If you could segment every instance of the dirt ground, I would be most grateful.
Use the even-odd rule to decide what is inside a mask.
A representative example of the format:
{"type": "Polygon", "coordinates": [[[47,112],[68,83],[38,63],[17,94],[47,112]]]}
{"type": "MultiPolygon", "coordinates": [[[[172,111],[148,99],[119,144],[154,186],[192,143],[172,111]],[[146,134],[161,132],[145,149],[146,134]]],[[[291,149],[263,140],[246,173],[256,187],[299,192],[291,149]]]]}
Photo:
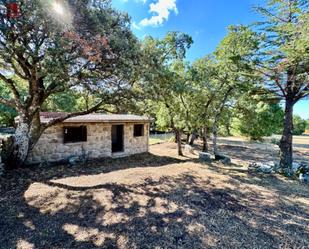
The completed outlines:
{"type": "MultiPolygon", "coordinates": [[[[186,153],[184,158],[176,156],[176,145],[169,142],[150,146],[150,153],[124,158],[103,160],[85,165],[71,166],[61,166],[21,169],[11,172],[0,178],[0,248],[146,248],[251,248],[309,248],[309,189],[307,185],[275,175],[262,175],[248,172],[247,166],[250,161],[271,158],[275,152],[243,144],[233,145],[221,142],[220,149],[232,157],[232,165],[224,165],[217,163],[207,164],[199,162],[196,155],[186,153]]],[[[296,149],[299,156],[306,159],[307,149],[302,147],[296,149]]]]}
{"type": "MultiPolygon", "coordinates": [[[[264,142],[252,142],[240,137],[219,137],[218,142],[222,147],[222,152],[227,154],[234,159],[234,163],[238,163],[243,165],[252,162],[257,161],[261,162],[272,161],[279,161],[279,146],[269,142],[274,139],[277,141],[281,140],[279,135],[275,135],[271,137],[266,137],[264,142]]],[[[309,135],[302,135],[300,136],[293,136],[293,153],[294,161],[299,162],[304,161],[309,162],[309,135]]]]}

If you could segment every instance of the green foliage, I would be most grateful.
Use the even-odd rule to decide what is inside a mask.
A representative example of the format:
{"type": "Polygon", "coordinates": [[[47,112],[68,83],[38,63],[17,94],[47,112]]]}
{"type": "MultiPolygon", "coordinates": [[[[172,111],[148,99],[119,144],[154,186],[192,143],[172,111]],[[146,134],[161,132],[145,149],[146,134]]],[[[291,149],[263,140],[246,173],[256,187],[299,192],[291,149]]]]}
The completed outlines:
{"type": "Polygon", "coordinates": [[[14,126],[14,119],[17,115],[17,113],[14,109],[1,104],[0,105],[0,127],[3,126],[14,126]]]}
{"type": "Polygon", "coordinates": [[[304,133],[306,128],[307,122],[306,124],[306,120],[303,119],[299,116],[298,115],[294,115],[293,118],[293,135],[300,135],[304,133]]]}
{"type": "Polygon", "coordinates": [[[308,10],[309,6],[309,2],[305,0],[290,1],[282,0],[270,0],[266,8],[260,7],[255,9],[265,17],[265,21],[258,23],[256,27],[258,31],[258,35],[261,43],[257,60],[257,66],[258,70],[265,78],[264,82],[268,89],[272,90],[276,94],[278,98],[289,100],[294,104],[301,99],[307,97],[309,93],[308,68],[309,62],[309,15],[308,10]]]}
{"type": "MultiPolygon", "coordinates": [[[[18,114],[15,108],[10,107],[0,103],[0,126],[15,126],[14,119],[18,114]]],[[[16,86],[20,89],[20,93],[22,98],[25,98],[26,94],[26,82],[23,80],[15,76],[11,76],[10,78],[14,80],[16,82],[16,86]]],[[[13,96],[10,90],[4,82],[0,80],[0,96],[5,99],[9,99],[13,96]]]]}
{"type": "MultiPolygon", "coordinates": [[[[12,126],[12,125],[14,122],[14,118],[17,114],[15,110],[13,108],[0,104],[0,127],[3,126],[12,126]]],[[[7,99],[9,98],[10,94],[10,92],[3,83],[3,82],[0,81],[0,95],[7,99]]]]}
{"type": "Polygon", "coordinates": [[[46,101],[42,107],[42,110],[47,111],[51,111],[68,112],[72,112],[76,111],[83,110],[83,109],[78,108],[78,95],[72,91],[68,91],[66,92],[53,95],[46,101]]]}
{"type": "Polygon", "coordinates": [[[234,118],[232,126],[236,133],[249,137],[253,140],[261,140],[263,136],[269,136],[282,132],[283,120],[283,111],[281,107],[277,104],[268,104],[263,102],[247,101],[241,104],[242,105],[238,114],[237,113],[237,118],[234,118]]]}
{"type": "Polygon", "coordinates": [[[170,32],[161,40],[155,39],[151,37],[147,37],[144,41],[142,45],[143,60],[142,73],[140,74],[139,87],[144,98],[143,104],[147,107],[148,113],[154,115],[156,119],[156,123],[159,129],[163,130],[172,129],[179,129],[181,130],[188,129],[189,123],[189,117],[186,112],[188,107],[186,98],[189,92],[189,85],[187,81],[187,74],[188,66],[183,60],[187,48],[189,48],[192,42],[192,38],[186,34],[175,32],[170,32]]]}
{"type": "Polygon", "coordinates": [[[80,93],[87,95],[91,94],[91,103],[97,103],[100,99],[105,103],[115,103],[115,96],[124,95],[130,88],[136,73],[140,55],[139,42],[130,29],[130,19],[127,14],[118,11],[112,8],[110,0],[97,1],[85,0],[60,1],[64,9],[64,13],[60,14],[55,12],[52,5],[54,1],[32,0],[34,1],[17,1],[20,5],[21,16],[15,19],[8,19],[4,11],[6,7],[4,3],[0,3],[0,37],[1,41],[0,48],[0,69],[4,69],[11,75],[16,75],[10,78],[0,72],[0,76],[10,93],[7,99],[0,97],[0,103],[18,111],[18,113],[27,113],[30,122],[35,112],[42,110],[67,111],[84,110],[82,106],[86,107],[87,103],[83,103],[80,93]],[[26,89],[20,88],[18,79],[26,82],[26,89]]]}

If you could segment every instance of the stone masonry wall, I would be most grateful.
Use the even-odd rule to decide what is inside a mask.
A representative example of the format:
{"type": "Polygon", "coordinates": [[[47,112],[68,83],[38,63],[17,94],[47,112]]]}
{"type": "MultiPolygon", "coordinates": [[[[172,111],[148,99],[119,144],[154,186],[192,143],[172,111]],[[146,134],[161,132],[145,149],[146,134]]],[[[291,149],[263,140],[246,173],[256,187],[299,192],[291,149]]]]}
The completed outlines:
{"type": "Polygon", "coordinates": [[[49,128],[44,132],[28,157],[28,163],[37,163],[46,161],[53,162],[67,159],[72,156],[81,156],[84,154],[91,158],[116,157],[124,156],[146,152],[148,151],[149,127],[148,123],[144,123],[144,136],[140,137],[133,137],[133,129],[134,123],[115,123],[124,125],[124,152],[111,153],[111,127],[115,124],[107,123],[65,123],[63,124],[59,124],[49,128]],[[67,143],[63,143],[63,127],[76,126],[80,126],[83,125],[87,126],[87,142],[67,143]]]}

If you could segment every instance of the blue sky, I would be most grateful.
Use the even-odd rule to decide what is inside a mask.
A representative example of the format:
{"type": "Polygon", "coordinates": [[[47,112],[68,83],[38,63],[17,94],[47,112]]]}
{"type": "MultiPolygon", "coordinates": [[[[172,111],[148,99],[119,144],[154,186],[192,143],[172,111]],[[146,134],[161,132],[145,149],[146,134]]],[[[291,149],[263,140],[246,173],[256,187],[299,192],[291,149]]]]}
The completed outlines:
{"type": "MultiPolygon", "coordinates": [[[[192,36],[194,42],[187,55],[187,60],[192,61],[214,51],[216,47],[226,34],[228,26],[234,24],[250,24],[255,21],[261,20],[261,16],[254,12],[253,7],[258,5],[262,5],[266,2],[263,0],[112,0],[113,6],[128,13],[132,19],[132,29],[138,38],[143,39],[147,34],[157,38],[162,38],[169,31],[182,31],[192,36]]],[[[299,115],[303,118],[309,119],[309,100],[303,100],[295,105],[294,113],[299,115]]]]}

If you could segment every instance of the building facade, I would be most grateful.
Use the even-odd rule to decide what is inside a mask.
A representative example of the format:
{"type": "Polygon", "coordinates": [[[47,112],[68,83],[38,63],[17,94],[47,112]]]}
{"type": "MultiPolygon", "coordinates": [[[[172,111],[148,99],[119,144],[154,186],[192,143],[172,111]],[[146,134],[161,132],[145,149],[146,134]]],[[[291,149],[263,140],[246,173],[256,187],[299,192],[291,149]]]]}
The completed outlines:
{"type": "MultiPolygon", "coordinates": [[[[67,160],[71,157],[79,157],[91,159],[109,157],[118,157],[141,153],[148,152],[149,134],[149,119],[145,117],[133,115],[116,115],[94,114],[89,114],[68,119],[58,124],[46,129],[33,149],[30,153],[27,160],[28,163],[53,162],[67,160]]],[[[41,113],[41,123],[47,122],[55,116],[48,113],[41,113]]]]}

